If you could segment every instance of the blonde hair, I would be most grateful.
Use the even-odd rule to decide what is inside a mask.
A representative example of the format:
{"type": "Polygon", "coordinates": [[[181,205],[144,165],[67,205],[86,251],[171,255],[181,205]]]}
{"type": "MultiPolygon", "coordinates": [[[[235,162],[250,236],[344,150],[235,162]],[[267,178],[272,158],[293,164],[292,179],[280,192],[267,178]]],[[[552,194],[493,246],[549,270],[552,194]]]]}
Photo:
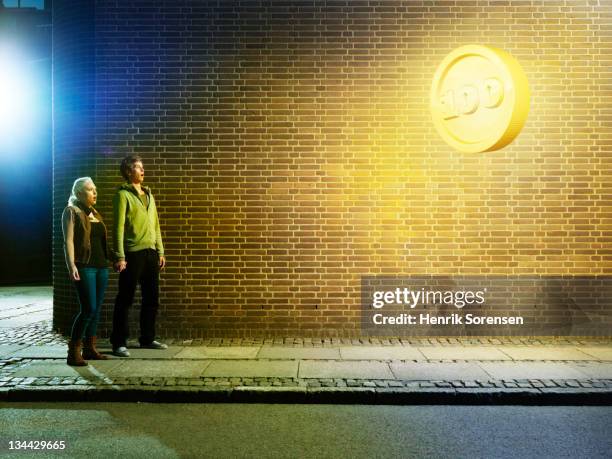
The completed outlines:
{"type": "Polygon", "coordinates": [[[81,177],[76,179],[72,187],[71,194],[68,200],[68,205],[76,205],[79,200],[78,195],[84,190],[85,186],[88,182],[94,183],[91,177],[81,177]]]}

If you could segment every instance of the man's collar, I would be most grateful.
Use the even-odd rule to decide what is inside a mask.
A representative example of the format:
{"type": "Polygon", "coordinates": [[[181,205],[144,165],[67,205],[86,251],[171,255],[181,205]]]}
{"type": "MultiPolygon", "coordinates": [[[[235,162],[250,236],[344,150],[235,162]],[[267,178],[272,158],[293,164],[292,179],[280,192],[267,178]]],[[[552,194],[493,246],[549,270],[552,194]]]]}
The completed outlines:
{"type": "MultiPolygon", "coordinates": [[[[149,187],[142,185],[141,184],[141,188],[146,194],[150,194],[150,190],[149,187]]],[[[134,184],[130,183],[126,183],[127,186],[135,192],[137,192],[136,188],[135,188],[134,184]]]]}

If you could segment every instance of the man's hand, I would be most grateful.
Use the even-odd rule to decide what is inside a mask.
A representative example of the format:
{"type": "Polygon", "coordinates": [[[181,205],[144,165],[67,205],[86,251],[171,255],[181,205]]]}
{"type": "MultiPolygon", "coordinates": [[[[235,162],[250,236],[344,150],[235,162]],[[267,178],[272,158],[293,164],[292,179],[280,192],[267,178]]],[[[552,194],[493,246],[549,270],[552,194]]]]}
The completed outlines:
{"type": "Polygon", "coordinates": [[[72,282],[73,281],[80,281],[80,276],[77,268],[76,265],[72,265],[69,269],[69,276],[72,282]]]}
{"type": "Polygon", "coordinates": [[[121,260],[117,262],[115,262],[113,266],[115,271],[119,273],[126,269],[127,265],[127,263],[125,260],[121,260]]]}
{"type": "Polygon", "coordinates": [[[165,256],[160,256],[159,258],[159,262],[160,270],[163,270],[166,264],[166,261],[165,256]]]}

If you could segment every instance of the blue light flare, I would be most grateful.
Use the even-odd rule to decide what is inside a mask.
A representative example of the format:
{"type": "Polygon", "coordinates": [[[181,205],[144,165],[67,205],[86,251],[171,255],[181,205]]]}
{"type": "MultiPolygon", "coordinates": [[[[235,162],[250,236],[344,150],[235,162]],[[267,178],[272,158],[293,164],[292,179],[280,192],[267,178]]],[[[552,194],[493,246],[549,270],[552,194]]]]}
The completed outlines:
{"type": "Polygon", "coordinates": [[[23,155],[35,148],[38,144],[42,126],[49,124],[43,117],[48,113],[49,103],[46,93],[48,82],[44,81],[39,62],[35,60],[30,60],[16,48],[5,45],[0,48],[0,156],[5,157],[16,154],[23,155]]]}

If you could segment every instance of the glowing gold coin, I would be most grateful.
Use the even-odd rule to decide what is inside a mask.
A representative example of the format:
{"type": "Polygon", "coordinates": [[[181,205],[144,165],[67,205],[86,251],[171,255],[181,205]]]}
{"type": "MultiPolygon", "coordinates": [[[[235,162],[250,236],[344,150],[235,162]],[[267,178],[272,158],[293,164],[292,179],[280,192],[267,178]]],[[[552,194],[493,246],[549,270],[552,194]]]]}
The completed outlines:
{"type": "Polygon", "coordinates": [[[526,76],[518,61],[506,52],[492,47],[476,45],[467,45],[454,50],[444,58],[435,73],[431,90],[431,111],[435,127],[443,139],[450,145],[460,151],[470,153],[492,151],[502,148],[512,142],[521,130],[528,116],[530,100],[530,94],[526,76]]]}

